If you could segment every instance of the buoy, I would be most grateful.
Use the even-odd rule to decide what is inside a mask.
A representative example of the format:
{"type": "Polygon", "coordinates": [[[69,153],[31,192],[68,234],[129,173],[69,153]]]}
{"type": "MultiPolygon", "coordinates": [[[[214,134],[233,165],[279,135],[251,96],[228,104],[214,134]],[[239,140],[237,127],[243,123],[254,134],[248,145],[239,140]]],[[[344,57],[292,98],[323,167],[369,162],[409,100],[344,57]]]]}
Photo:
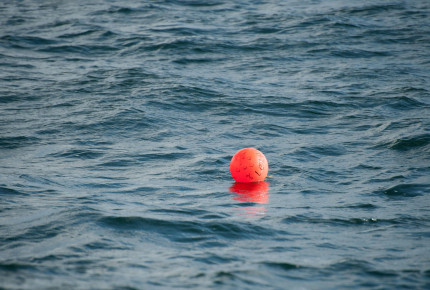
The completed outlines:
{"type": "Polygon", "coordinates": [[[258,182],[263,181],[266,177],[268,173],[268,163],[266,158],[263,153],[258,150],[254,148],[245,148],[238,151],[233,157],[230,163],[230,170],[231,174],[235,181],[242,183],[247,183],[258,182]]]}

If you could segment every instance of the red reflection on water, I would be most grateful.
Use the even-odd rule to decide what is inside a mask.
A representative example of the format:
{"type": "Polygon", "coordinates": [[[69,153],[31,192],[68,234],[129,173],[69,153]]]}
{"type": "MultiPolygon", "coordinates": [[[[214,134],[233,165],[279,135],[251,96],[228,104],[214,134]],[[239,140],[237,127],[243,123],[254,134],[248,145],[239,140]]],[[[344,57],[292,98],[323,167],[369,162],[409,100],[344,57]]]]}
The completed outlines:
{"type": "Polygon", "coordinates": [[[269,184],[264,181],[253,183],[241,183],[235,182],[229,189],[230,192],[238,194],[234,198],[233,196],[233,200],[241,201],[245,201],[263,204],[267,204],[269,201],[269,197],[268,192],[269,188],[269,184]]]}

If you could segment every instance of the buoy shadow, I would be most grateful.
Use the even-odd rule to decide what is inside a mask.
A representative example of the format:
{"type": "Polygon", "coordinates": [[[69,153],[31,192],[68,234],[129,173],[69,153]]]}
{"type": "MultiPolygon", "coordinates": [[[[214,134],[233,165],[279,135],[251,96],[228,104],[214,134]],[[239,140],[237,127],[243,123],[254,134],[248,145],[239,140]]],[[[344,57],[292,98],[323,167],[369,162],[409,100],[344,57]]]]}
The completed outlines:
{"type": "Polygon", "coordinates": [[[269,185],[265,180],[260,182],[252,183],[242,183],[236,182],[229,188],[229,192],[237,194],[231,199],[238,201],[250,202],[262,204],[267,204],[269,201],[269,195],[268,193],[269,189],[269,185]]]}
{"type": "Polygon", "coordinates": [[[250,202],[258,204],[254,206],[248,206],[240,207],[240,215],[251,217],[260,216],[266,214],[266,208],[264,205],[269,203],[269,193],[268,195],[269,188],[269,184],[264,181],[253,183],[243,183],[235,182],[228,190],[236,195],[231,199],[233,200],[243,202],[250,202]]]}

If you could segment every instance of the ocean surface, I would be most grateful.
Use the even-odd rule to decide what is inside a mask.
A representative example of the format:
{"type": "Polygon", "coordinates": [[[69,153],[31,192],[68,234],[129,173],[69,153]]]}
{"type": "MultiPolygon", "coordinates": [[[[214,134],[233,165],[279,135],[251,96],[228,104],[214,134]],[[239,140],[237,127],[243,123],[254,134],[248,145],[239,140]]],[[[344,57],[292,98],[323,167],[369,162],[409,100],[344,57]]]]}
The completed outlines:
{"type": "Polygon", "coordinates": [[[325,1],[321,0],[252,0],[248,1],[204,0],[116,1],[5,0],[0,2],[0,289],[400,289],[430,289],[430,2],[426,0],[325,1]],[[261,150],[270,162],[267,181],[255,184],[235,184],[228,169],[233,154],[246,146],[261,150]]]}

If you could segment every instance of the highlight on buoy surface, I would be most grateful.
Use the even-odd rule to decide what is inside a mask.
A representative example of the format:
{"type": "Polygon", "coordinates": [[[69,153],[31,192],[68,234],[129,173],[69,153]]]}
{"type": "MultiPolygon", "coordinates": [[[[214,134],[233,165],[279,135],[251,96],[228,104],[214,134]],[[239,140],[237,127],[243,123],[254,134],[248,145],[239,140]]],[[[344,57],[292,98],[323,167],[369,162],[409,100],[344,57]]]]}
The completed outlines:
{"type": "Polygon", "coordinates": [[[233,157],[230,163],[230,170],[231,174],[235,181],[242,183],[249,183],[263,181],[266,177],[268,173],[268,163],[266,158],[263,153],[258,150],[254,148],[245,148],[238,151],[233,157]]]}

